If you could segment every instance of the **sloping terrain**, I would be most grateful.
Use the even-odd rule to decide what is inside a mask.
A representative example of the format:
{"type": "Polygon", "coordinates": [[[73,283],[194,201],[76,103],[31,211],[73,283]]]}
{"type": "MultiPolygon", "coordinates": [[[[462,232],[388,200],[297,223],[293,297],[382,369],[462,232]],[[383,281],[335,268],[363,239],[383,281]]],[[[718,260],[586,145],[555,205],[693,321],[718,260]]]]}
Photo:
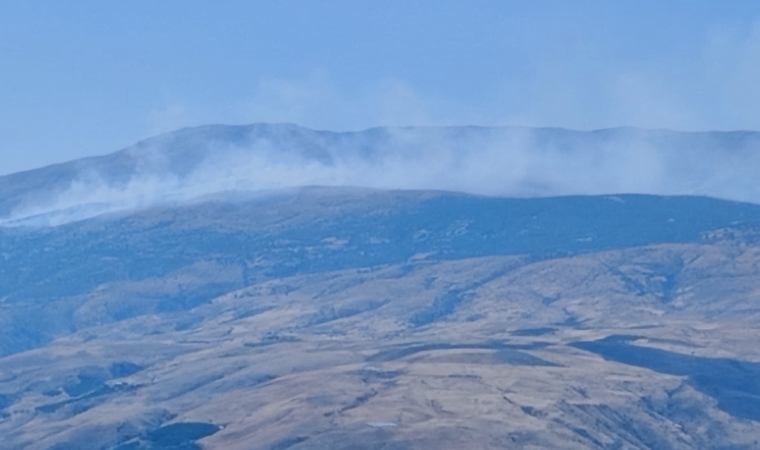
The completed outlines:
{"type": "Polygon", "coordinates": [[[760,429],[760,354],[755,343],[759,317],[758,247],[722,244],[666,244],[531,262],[519,257],[487,257],[450,261],[427,261],[282,278],[239,289],[185,313],[147,315],[105,326],[88,328],[44,347],[2,358],[2,387],[7,399],[1,431],[9,448],[176,448],[151,441],[168,423],[204,426],[211,434],[200,441],[209,448],[316,448],[756,448],[760,429]],[[419,315],[438,307],[454,291],[458,302],[428,323],[420,324],[419,315]],[[682,261],[670,284],[655,270],[682,261]]]}
{"type": "Polygon", "coordinates": [[[151,138],[117,152],[0,177],[0,225],[57,225],[112,212],[176,203],[223,192],[290,188],[306,186],[355,186],[386,189],[447,190],[481,195],[520,196],[590,195],[623,192],[633,192],[666,195],[704,195],[743,201],[760,202],[760,188],[756,175],[760,167],[760,133],[747,131],[690,133],[629,128],[583,131],[548,128],[484,127],[376,128],[358,132],[319,131],[286,124],[254,124],[241,126],[211,125],[189,128],[151,138]]]}
{"type": "Polygon", "coordinates": [[[0,236],[0,343],[0,449],[187,449],[200,448],[282,450],[331,449],[501,449],[505,448],[632,449],[760,449],[760,350],[757,346],[760,304],[760,206],[695,197],[622,196],[507,199],[434,192],[384,191],[313,188],[254,196],[240,194],[212,197],[195,203],[106,216],[52,228],[5,228],[0,236]]]}
{"type": "Polygon", "coordinates": [[[521,255],[536,259],[656,243],[699,242],[708,231],[760,223],[760,206],[695,197],[614,196],[529,199],[507,199],[435,192],[389,191],[308,188],[254,197],[223,198],[172,208],[155,208],[131,214],[109,216],[57,227],[36,229],[0,228],[0,298],[4,327],[0,328],[0,355],[32,348],[57,336],[85,327],[126,319],[147,313],[180,311],[197,306],[227,292],[265,280],[300,274],[401,263],[413,258],[447,260],[496,255],[521,255]]]}

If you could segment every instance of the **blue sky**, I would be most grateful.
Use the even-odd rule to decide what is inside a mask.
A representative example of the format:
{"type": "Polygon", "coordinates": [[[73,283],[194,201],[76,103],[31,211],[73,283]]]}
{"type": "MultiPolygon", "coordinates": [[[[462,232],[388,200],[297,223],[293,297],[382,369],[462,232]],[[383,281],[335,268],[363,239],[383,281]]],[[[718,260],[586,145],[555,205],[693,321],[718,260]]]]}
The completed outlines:
{"type": "Polygon", "coordinates": [[[645,0],[631,1],[431,1],[318,1],[41,1],[0,1],[0,174],[88,155],[109,153],[154,134],[203,123],[292,122],[316,128],[352,130],[381,125],[439,125],[460,124],[554,126],[588,129],[625,125],[690,130],[760,129],[760,1],[645,0]]]}

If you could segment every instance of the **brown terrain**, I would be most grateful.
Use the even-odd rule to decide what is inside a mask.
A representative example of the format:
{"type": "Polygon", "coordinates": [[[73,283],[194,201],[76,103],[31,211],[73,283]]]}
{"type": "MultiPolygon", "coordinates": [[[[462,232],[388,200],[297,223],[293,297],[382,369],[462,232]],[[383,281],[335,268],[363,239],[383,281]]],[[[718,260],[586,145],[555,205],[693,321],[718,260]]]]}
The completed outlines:
{"type": "MultiPolygon", "coordinates": [[[[144,315],[112,324],[88,327],[39,348],[0,359],[0,387],[25,393],[0,424],[1,448],[104,448],[137,439],[142,432],[165,421],[218,424],[220,430],[199,441],[207,449],[401,449],[604,448],[633,449],[760,448],[757,393],[743,414],[721,406],[722,397],[682,374],[673,374],[608,359],[572,344],[625,335],[624,345],[656,349],[706,362],[729,360],[760,366],[760,348],[757,343],[760,320],[760,246],[723,242],[686,244],[663,244],[535,261],[519,256],[482,257],[450,261],[428,261],[423,255],[404,263],[281,278],[234,290],[185,313],[144,315]],[[113,388],[110,393],[67,402],[59,387],[86,383],[89,376],[113,388]],[[428,307],[453,292],[460,298],[451,313],[429,324],[419,324],[428,307]],[[142,369],[119,379],[99,373],[115,361],[129,361],[142,369]],[[660,267],[679,267],[663,276],[660,267]]],[[[180,289],[195,278],[212,279],[226,276],[226,268],[202,264],[191,270],[137,283],[101,287],[108,295],[93,294],[81,311],[109,308],[110,299],[136,291],[180,289]]]]}

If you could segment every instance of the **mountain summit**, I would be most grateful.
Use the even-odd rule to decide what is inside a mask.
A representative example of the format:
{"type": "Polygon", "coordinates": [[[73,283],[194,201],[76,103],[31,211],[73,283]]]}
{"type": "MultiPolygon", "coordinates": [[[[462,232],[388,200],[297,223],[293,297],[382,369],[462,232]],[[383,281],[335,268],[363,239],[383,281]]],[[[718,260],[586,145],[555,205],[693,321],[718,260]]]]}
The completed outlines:
{"type": "Polygon", "coordinates": [[[178,202],[225,192],[270,190],[312,185],[461,191],[475,194],[524,197],[537,196],[630,193],[707,195],[750,202],[760,202],[760,186],[756,177],[760,170],[760,134],[752,132],[687,133],[624,128],[583,132],[552,128],[476,127],[376,128],[358,132],[318,131],[288,124],[256,124],[243,126],[211,125],[185,129],[152,138],[117,152],[0,177],[0,223],[7,225],[55,225],[104,213],[178,202]]]}
{"type": "Polygon", "coordinates": [[[682,133],[628,129],[577,132],[568,130],[470,127],[374,129],[355,133],[316,131],[290,125],[196,127],[153,138],[122,151],[0,178],[0,388],[0,450],[170,450],[193,449],[287,450],[634,449],[760,449],[760,352],[756,343],[760,315],[760,204],[700,196],[632,194],[624,192],[703,193],[757,201],[757,133],[682,133]]]}

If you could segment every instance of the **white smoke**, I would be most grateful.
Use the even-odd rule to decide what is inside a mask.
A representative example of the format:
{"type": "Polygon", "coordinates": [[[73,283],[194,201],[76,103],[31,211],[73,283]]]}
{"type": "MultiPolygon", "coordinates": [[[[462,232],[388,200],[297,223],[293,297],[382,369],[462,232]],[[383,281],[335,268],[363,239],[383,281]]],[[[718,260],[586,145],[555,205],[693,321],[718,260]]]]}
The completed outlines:
{"type": "Polygon", "coordinates": [[[285,140],[257,139],[246,145],[198,141],[197,148],[203,148],[201,159],[186,173],[179,174],[171,170],[176,161],[168,157],[162,140],[133,152],[138,161],[137,168],[126,183],[115,183],[96,171],[83,170],[70,186],[44,201],[27,201],[0,222],[4,225],[56,225],[101,214],[184,202],[213,194],[237,191],[266,191],[303,186],[337,186],[394,189],[445,190],[492,196],[539,196],[638,193],[670,195],[704,195],[760,203],[760,147],[731,148],[729,152],[716,151],[710,141],[716,138],[706,133],[699,148],[660,148],[645,139],[632,138],[629,134],[609,140],[590,140],[572,145],[561,140],[540,141],[540,133],[529,129],[486,130],[454,138],[451,129],[439,128],[388,129],[387,139],[372,139],[367,132],[356,134],[360,139],[323,144],[317,156],[285,140]]]}

